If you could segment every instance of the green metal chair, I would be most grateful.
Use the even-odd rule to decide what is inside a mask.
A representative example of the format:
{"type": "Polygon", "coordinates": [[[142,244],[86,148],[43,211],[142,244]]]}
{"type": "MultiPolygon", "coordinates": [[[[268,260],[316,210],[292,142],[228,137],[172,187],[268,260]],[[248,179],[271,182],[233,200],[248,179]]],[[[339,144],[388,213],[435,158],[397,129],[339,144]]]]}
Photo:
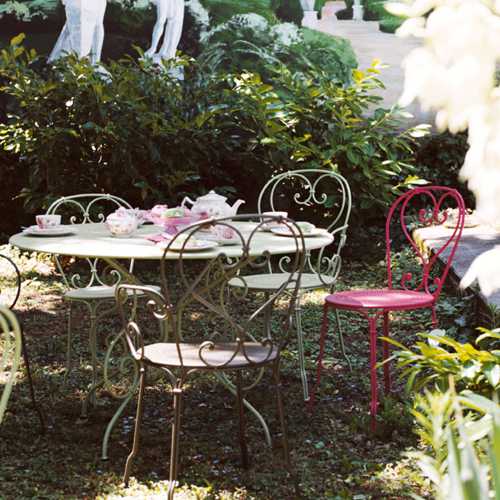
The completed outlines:
{"type": "Polygon", "coordinates": [[[20,359],[22,351],[22,338],[21,329],[16,317],[7,307],[0,306],[0,374],[2,374],[2,380],[6,376],[0,398],[0,424],[2,422],[15,379],[16,373],[20,363],[20,359]]]}
{"type": "MultiPolygon", "coordinates": [[[[87,417],[89,403],[95,403],[95,393],[99,384],[97,373],[98,367],[98,324],[103,318],[116,312],[115,293],[116,287],[123,278],[118,271],[111,269],[100,259],[77,259],[77,264],[83,263],[86,269],[74,271],[72,267],[66,269],[59,257],[55,257],[55,262],[66,287],[63,298],[68,304],[68,324],[66,362],[67,374],[71,371],[71,360],[73,329],[73,304],[80,304],[86,306],[89,314],[89,345],[92,368],[92,382],[87,396],[83,403],[81,418],[87,417]]],[[[46,214],[62,215],[62,222],[66,224],[99,224],[105,222],[106,216],[120,208],[132,209],[131,205],[122,198],[110,194],[96,193],[86,193],[61,197],[51,204],[46,214]]],[[[133,274],[134,262],[132,259],[128,267],[128,273],[133,274]]]]}
{"type": "Polygon", "coordinates": [[[245,395],[262,380],[264,368],[270,368],[273,374],[286,465],[290,464],[284,412],[280,384],[280,368],[281,352],[287,341],[305,257],[304,242],[300,230],[290,219],[270,218],[265,220],[281,222],[294,231],[294,243],[290,249],[288,278],[260,304],[245,285],[246,279],[257,270],[267,266],[271,257],[267,250],[263,252],[258,240],[263,223],[249,223],[248,218],[255,220],[258,215],[237,217],[201,222],[180,232],[169,242],[161,262],[162,293],[144,286],[118,284],[116,296],[124,326],[124,332],[131,355],[137,362],[139,373],[139,392],[133,446],[125,467],[124,482],[128,485],[133,459],[138,454],[146,375],[147,370],[154,367],[162,370],[171,382],[174,404],[168,498],[173,498],[179,463],[179,446],[183,395],[193,374],[201,372],[235,377],[236,406],[239,419],[239,436],[242,465],[247,468],[248,462],[244,409],[245,395]],[[228,257],[226,247],[210,250],[202,265],[192,264],[192,242],[202,238],[213,223],[234,230],[242,249],[240,255],[228,257]],[[146,333],[150,325],[139,325],[134,318],[134,295],[137,293],[147,296],[149,309],[154,319],[165,321],[171,341],[148,343],[146,333]],[[228,284],[234,279],[240,280],[242,287],[236,288],[228,284]]]}
{"type": "MultiPolygon", "coordinates": [[[[10,296],[0,290],[0,306],[8,309],[9,310],[13,310],[19,299],[21,292],[22,283],[21,274],[15,262],[8,256],[0,254],[0,263],[10,269],[14,275],[15,281],[14,294],[10,296]]],[[[20,326],[16,319],[16,323],[19,327],[20,333],[21,351],[25,367],[33,407],[37,414],[39,419],[42,433],[44,433],[46,429],[44,416],[42,411],[37,402],[35,392],[32,376],[30,362],[24,332],[21,325],[20,326]]],[[[4,351],[7,356],[9,351],[4,351]]]]}
{"type": "MultiPolygon", "coordinates": [[[[295,328],[297,336],[300,375],[302,381],[304,401],[309,401],[309,393],[307,375],[305,367],[304,338],[301,315],[301,295],[306,291],[325,289],[332,294],[341,269],[341,252],[346,242],[348,225],[352,203],[350,187],[346,179],[333,170],[317,169],[301,169],[301,170],[289,171],[276,175],[265,184],[258,197],[258,213],[286,211],[295,221],[312,221],[324,228],[335,238],[331,246],[307,254],[300,287],[301,294],[295,304],[295,328]]],[[[270,262],[265,273],[257,274],[246,280],[245,286],[252,290],[271,293],[278,289],[288,278],[288,257],[284,256],[277,262],[270,262]]],[[[340,347],[343,355],[350,367],[350,361],[346,355],[339,317],[337,316],[340,347]]],[[[231,283],[237,287],[241,286],[237,279],[231,283]]]]}

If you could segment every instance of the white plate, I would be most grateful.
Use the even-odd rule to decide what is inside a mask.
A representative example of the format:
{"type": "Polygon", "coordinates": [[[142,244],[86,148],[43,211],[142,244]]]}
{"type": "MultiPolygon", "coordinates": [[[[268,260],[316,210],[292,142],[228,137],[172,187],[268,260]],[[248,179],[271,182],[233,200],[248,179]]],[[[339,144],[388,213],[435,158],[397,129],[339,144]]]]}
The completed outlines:
{"type": "Polygon", "coordinates": [[[42,229],[35,225],[27,228],[22,232],[32,236],[61,236],[72,235],[76,232],[68,226],[60,226],[49,228],[42,229]]]}
{"type": "Polygon", "coordinates": [[[204,234],[203,236],[204,240],[216,243],[219,245],[223,246],[228,245],[233,245],[240,244],[242,240],[238,237],[230,238],[224,239],[226,238],[218,238],[216,234],[212,233],[208,234],[204,234]]]}
{"type": "MultiPolygon", "coordinates": [[[[269,230],[274,234],[287,237],[293,237],[294,233],[287,227],[276,227],[269,230]]],[[[312,232],[304,233],[303,234],[304,237],[309,237],[324,236],[328,234],[325,229],[316,228],[311,231],[312,232]]]]}
{"type": "MultiPolygon", "coordinates": [[[[218,247],[217,242],[213,241],[201,240],[197,240],[195,243],[189,242],[184,246],[183,242],[176,243],[168,249],[177,252],[186,251],[192,252],[195,251],[202,251],[218,247]]],[[[168,246],[168,242],[166,242],[162,245],[164,249],[168,246]]]]}

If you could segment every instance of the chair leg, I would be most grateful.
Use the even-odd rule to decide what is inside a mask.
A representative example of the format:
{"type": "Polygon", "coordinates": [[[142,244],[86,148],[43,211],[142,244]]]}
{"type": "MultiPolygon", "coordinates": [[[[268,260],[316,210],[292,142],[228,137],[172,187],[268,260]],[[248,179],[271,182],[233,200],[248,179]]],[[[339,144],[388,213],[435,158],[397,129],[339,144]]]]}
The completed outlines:
{"type": "Polygon", "coordinates": [[[378,398],[377,375],[376,371],[377,355],[377,334],[376,330],[377,324],[377,316],[367,318],[369,322],[370,346],[370,370],[371,392],[371,403],[370,407],[371,423],[371,429],[374,433],[376,429],[376,418],[378,403],[378,398]]]}
{"type": "Polygon", "coordinates": [[[135,425],[132,449],[127,459],[125,468],[123,481],[124,481],[126,487],[128,487],[132,463],[139,450],[140,442],[140,434],[143,411],[143,403],[145,382],[146,368],[143,366],[140,367],[139,384],[139,393],[136,414],[135,425]]]}
{"type": "Polygon", "coordinates": [[[433,305],[432,308],[432,324],[433,328],[437,328],[439,325],[439,323],[436,312],[435,305],[433,305]]]}
{"type": "Polygon", "coordinates": [[[171,455],[170,460],[169,488],[168,491],[168,500],[172,500],[174,497],[174,492],[177,480],[179,457],[179,448],[180,432],[182,408],[182,400],[183,392],[182,387],[176,386],[173,391],[174,403],[174,420],[172,430],[171,455]]]}
{"type": "Polygon", "coordinates": [[[73,304],[70,300],[67,307],[67,336],[66,359],[66,368],[65,379],[71,371],[72,366],[71,357],[72,344],[73,324],[72,318],[73,308],[73,304]]]}
{"type": "Polygon", "coordinates": [[[25,337],[23,329],[21,327],[21,333],[22,353],[27,374],[29,386],[30,394],[32,402],[33,408],[36,412],[38,416],[40,422],[41,432],[43,435],[46,431],[46,427],[43,413],[36,400],[36,398],[32,376],[31,371],[29,357],[27,349],[25,337]]]}
{"type": "MultiPolygon", "coordinates": [[[[97,306],[93,303],[88,304],[90,312],[90,319],[89,342],[90,352],[91,356],[92,374],[92,381],[91,386],[92,388],[96,387],[97,381],[97,306]]],[[[89,402],[94,406],[96,401],[95,391],[92,392],[89,402]]]]}
{"type": "Polygon", "coordinates": [[[242,379],[241,370],[237,370],[236,384],[237,396],[237,407],[239,422],[239,437],[241,457],[242,467],[245,469],[247,469],[249,465],[248,452],[245,433],[245,420],[244,407],[243,400],[244,402],[242,383],[242,379]]]}
{"type": "MultiPolygon", "coordinates": [[[[391,384],[392,386],[390,367],[390,363],[387,361],[390,355],[390,344],[384,340],[383,345],[383,358],[385,362],[383,366],[384,372],[384,389],[386,394],[391,393],[391,384]]],[[[383,321],[384,337],[389,337],[389,313],[384,311],[383,321]]]]}
{"type": "Polygon", "coordinates": [[[324,352],[325,342],[329,324],[328,315],[329,306],[325,302],[323,309],[323,314],[321,330],[320,337],[320,348],[317,360],[316,381],[312,391],[308,406],[310,411],[312,411],[314,407],[315,401],[316,392],[319,388],[321,380],[322,363],[324,352]]]}
{"type": "Polygon", "coordinates": [[[343,335],[341,322],[340,317],[340,311],[337,309],[335,309],[336,320],[337,324],[338,332],[338,336],[341,352],[343,357],[346,361],[348,365],[350,371],[352,371],[352,365],[350,359],[347,355],[346,353],[343,335]]]}
{"type": "Polygon", "coordinates": [[[273,364],[273,376],[276,389],[276,396],[278,413],[281,429],[283,441],[283,453],[286,467],[290,472],[291,468],[291,464],[287,431],[286,421],[281,387],[280,368],[279,361],[273,364]]]}
{"type": "Polygon", "coordinates": [[[305,366],[304,341],[301,316],[301,311],[300,298],[301,297],[297,298],[297,303],[295,311],[295,324],[296,328],[298,349],[299,361],[299,365],[300,375],[302,383],[304,401],[308,402],[310,398],[309,394],[308,381],[305,366]]]}

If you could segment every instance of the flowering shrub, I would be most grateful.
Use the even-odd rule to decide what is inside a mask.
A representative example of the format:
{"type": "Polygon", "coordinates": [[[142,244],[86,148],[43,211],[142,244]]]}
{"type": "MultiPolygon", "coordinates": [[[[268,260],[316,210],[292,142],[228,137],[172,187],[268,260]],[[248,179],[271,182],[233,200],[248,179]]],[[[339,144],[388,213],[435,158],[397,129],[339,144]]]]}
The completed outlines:
{"type": "Polygon", "coordinates": [[[34,17],[39,17],[46,18],[50,12],[52,12],[57,6],[59,2],[58,0],[25,0],[21,1],[15,0],[7,0],[4,5],[0,5],[0,18],[6,14],[12,14],[18,19],[24,21],[29,21],[34,17]]]}
{"type": "MultiPolygon", "coordinates": [[[[424,45],[412,51],[405,61],[406,76],[404,93],[400,100],[404,106],[418,97],[424,109],[437,110],[436,123],[440,130],[448,129],[453,133],[468,130],[469,148],[460,174],[476,197],[476,209],[478,218],[497,224],[500,216],[500,88],[497,84],[496,71],[500,56],[500,48],[498,41],[500,34],[500,2],[491,0],[417,0],[413,2],[387,4],[387,8],[394,14],[409,17],[397,32],[402,36],[414,35],[423,39],[424,45]]],[[[491,255],[480,258],[474,268],[475,275],[491,276],[488,292],[500,287],[499,272],[493,273],[487,268],[492,259],[491,255]]],[[[468,274],[467,284],[475,277],[468,274]]]]}
{"type": "Polygon", "coordinates": [[[350,81],[352,69],[356,67],[356,58],[348,41],[306,29],[300,29],[292,23],[271,24],[263,17],[255,14],[234,15],[230,20],[215,27],[208,33],[204,40],[205,47],[201,54],[201,58],[214,69],[229,71],[247,71],[258,72],[266,81],[271,79],[274,72],[272,65],[286,64],[292,72],[308,72],[313,67],[319,67],[333,79],[346,84],[350,81]]]}
{"type": "MultiPolygon", "coordinates": [[[[379,86],[376,67],[364,72],[356,71],[353,86],[338,85],[322,68],[314,66],[304,73],[295,73],[283,64],[273,66],[273,84],[263,81],[259,75],[246,72],[234,74],[214,72],[184,58],[186,78],[182,83],[146,64],[130,59],[108,65],[111,80],[105,84],[86,61],[78,61],[71,57],[59,60],[54,70],[40,70],[34,55],[25,51],[17,38],[0,56],[0,92],[9,97],[6,107],[10,115],[0,126],[0,149],[5,151],[0,175],[14,171],[24,189],[21,194],[29,210],[38,210],[59,195],[97,190],[119,193],[134,204],[176,203],[188,192],[194,194],[213,188],[254,201],[264,181],[277,172],[302,167],[338,168],[349,179],[353,192],[358,223],[380,216],[394,196],[407,185],[407,177],[414,170],[407,164],[412,152],[411,131],[400,131],[401,124],[392,112],[380,110],[372,114],[367,110],[379,101],[373,94],[379,86]]],[[[5,200],[13,199],[19,192],[3,192],[5,200]]],[[[5,221],[15,223],[15,217],[4,217],[5,221]]]]}

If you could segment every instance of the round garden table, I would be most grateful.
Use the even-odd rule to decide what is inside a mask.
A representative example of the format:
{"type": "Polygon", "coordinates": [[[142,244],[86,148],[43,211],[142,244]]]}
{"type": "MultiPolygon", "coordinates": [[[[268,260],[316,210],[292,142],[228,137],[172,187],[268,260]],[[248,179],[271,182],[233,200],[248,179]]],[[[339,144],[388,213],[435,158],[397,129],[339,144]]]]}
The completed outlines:
{"type": "MultiPolygon", "coordinates": [[[[74,234],[63,236],[32,236],[25,233],[16,234],[10,238],[10,244],[23,250],[31,251],[59,256],[68,256],[89,259],[100,259],[120,273],[124,282],[140,283],[119,260],[161,260],[165,249],[146,238],[163,232],[161,228],[151,225],[141,226],[133,236],[124,238],[112,237],[104,224],[87,223],[70,225],[69,230],[74,234]]],[[[296,252],[295,239],[268,232],[259,232],[253,237],[250,253],[256,257],[267,252],[272,255],[284,255],[296,252]]],[[[183,253],[183,259],[203,260],[215,258],[222,254],[229,259],[241,256],[242,248],[240,244],[226,245],[204,250],[183,253]]],[[[112,429],[135,392],[137,385],[137,376],[129,386],[126,393],[115,397],[123,400],[106,428],[102,446],[102,458],[107,459],[108,442],[112,429]]],[[[333,236],[325,231],[323,234],[305,238],[306,251],[312,251],[326,247],[333,242],[333,236]]],[[[103,380],[90,390],[95,391],[99,385],[103,385],[110,389],[106,375],[107,364],[112,357],[113,350],[117,343],[123,336],[120,330],[109,343],[105,358],[103,380]]],[[[247,408],[257,417],[263,428],[267,442],[272,442],[266,422],[257,410],[245,401],[247,408]]],[[[233,224],[244,236],[249,235],[256,225],[250,222],[234,222],[233,224]]],[[[179,252],[167,252],[166,259],[175,260],[179,258],[179,252]]],[[[220,377],[225,386],[232,390],[231,384],[220,377]]],[[[132,358],[128,356],[128,362],[133,362],[132,358]]]]}

